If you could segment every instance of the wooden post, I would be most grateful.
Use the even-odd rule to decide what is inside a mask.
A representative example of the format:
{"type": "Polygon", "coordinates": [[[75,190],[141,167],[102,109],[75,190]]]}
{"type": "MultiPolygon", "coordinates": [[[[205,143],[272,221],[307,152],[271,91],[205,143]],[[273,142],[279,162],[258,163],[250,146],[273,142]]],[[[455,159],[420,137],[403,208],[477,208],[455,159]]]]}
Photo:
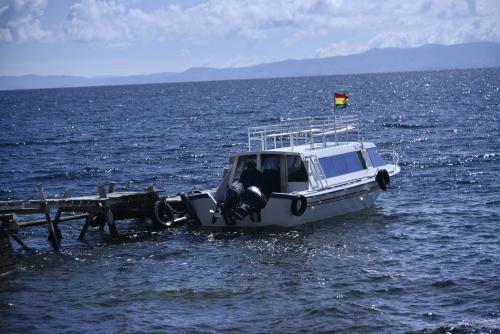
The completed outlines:
{"type": "Polygon", "coordinates": [[[114,217],[111,208],[109,208],[106,204],[105,209],[105,211],[106,221],[108,225],[109,231],[112,239],[116,239],[119,237],[118,232],[114,221],[114,217]]]}
{"type": "MultiPolygon", "coordinates": [[[[9,235],[13,237],[15,241],[17,237],[14,235],[19,231],[19,227],[15,219],[16,219],[14,214],[0,214],[0,277],[9,273],[15,270],[15,254],[9,239],[9,235]]],[[[22,246],[27,248],[21,241],[21,245],[25,246],[22,246]]]]}
{"type": "Polygon", "coordinates": [[[9,235],[27,252],[31,252],[31,249],[25,244],[24,243],[17,235],[13,234],[9,235]]]}
{"type": "Polygon", "coordinates": [[[102,231],[100,232],[104,231],[105,226],[106,222],[106,218],[104,216],[104,219],[99,219],[100,221],[99,227],[99,231],[102,231]]]}
{"type": "Polygon", "coordinates": [[[42,184],[39,184],[37,187],[40,197],[40,201],[41,207],[45,215],[46,220],[49,234],[49,239],[51,243],[53,248],[55,252],[59,251],[59,242],[50,216],[50,212],[46,202],[42,184]]]}
{"type": "Polygon", "coordinates": [[[108,193],[112,193],[115,192],[116,184],[116,182],[110,182],[108,190],[108,193]]]}
{"type": "Polygon", "coordinates": [[[15,270],[15,258],[13,249],[7,235],[0,230],[0,277],[9,273],[15,270]]]}
{"type": "MultiPolygon", "coordinates": [[[[109,231],[112,239],[117,239],[118,237],[118,232],[114,221],[114,217],[111,209],[106,202],[107,201],[102,201],[100,204],[102,205],[104,210],[105,218],[104,222],[100,225],[101,232],[104,228],[104,223],[108,224],[109,231]]],[[[104,189],[104,185],[100,185],[98,188],[98,193],[100,198],[103,199],[108,198],[104,189]]],[[[110,184],[109,190],[113,190],[114,192],[114,185],[110,184]]]]}
{"type": "Polygon", "coordinates": [[[94,214],[92,213],[88,213],[90,214],[86,217],[84,225],[82,228],[81,232],[79,236],[79,240],[82,241],[83,241],[86,233],[94,216],[94,214]]]}
{"type": "Polygon", "coordinates": [[[59,241],[62,240],[62,234],[60,229],[58,225],[59,225],[60,220],[62,212],[62,208],[58,208],[55,216],[53,222],[54,230],[56,234],[59,241]]]}
{"type": "Polygon", "coordinates": [[[102,184],[98,186],[98,194],[100,198],[107,198],[106,191],[105,193],[104,185],[102,184]]]}
{"type": "MultiPolygon", "coordinates": [[[[107,195],[104,188],[104,185],[100,184],[98,188],[98,194],[100,198],[107,198],[107,195]]],[[[104,231],[104,229],[106,222],[106,213],[104,219],[100,222],[99,229],[100,231],[104,231]]],[[[102,206],[102,202],[101,203],[100,201],[99,206],[102,206]]],[[[104,212],[105,214],[105,209],[104,212]]]]}
{"type": "Polygon", "coordinates": [[[155,213],[155,206],[156,202],[160,200],[160,196],[159,195],[155,190],[153,186],[152,185],[144,188],[145,192],[149,193],[148,194],[149,200],[150,201],[149,206],[149,211],[146,216],[149,216],[153,222],[154,224],[155,220],[155,217],[154,219],[155,213]]]}

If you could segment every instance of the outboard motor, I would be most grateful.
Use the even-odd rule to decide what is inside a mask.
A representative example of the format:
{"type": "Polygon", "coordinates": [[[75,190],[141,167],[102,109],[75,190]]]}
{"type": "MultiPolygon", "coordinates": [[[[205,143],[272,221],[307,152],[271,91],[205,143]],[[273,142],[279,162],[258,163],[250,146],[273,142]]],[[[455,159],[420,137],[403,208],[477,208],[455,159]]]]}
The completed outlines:
{"type": "MultiPolygon", "coordinates": [[[[242,183],[236,180],[227,190],[225,199],[220,206],[226,223],[228,225],[235,225],[237,220],[244,220],[248,215],[255,214],[257,215],[257,221],[260,221],[260,210],[266,206],[267,200],[258,187],[251,186],[245,189],[242,183]]],[[[250,216],[254,220],[254,215],[250,216]]]]}
{"type": "Polygon", "coordinates": [[[229,187],[226,193],[226,196],[223,204],[225,208],[235,208],[237,205],[239,201],[241,195],[244,191],[244,188],[242,183],[238,181],[236,181],[229,187]]]}
{"type": "Polygon", "coordinates": [[[241,195],[240,200],[240,204],[234,211],[234,216],[239,220],[243,220],[247,216],[254,212],[260,215],[260,210],[266,206],[267,200],[260,190],[260,189],[254,186],[249,186],[241,195]]]}
{"type": "Polygon", "coordinates": [[[242,183],[238,181],[236,181],[227,189],[225,198],[221,206],[222,211],[225,221],[227,225],[234,225],[236,222],[233,214],[233,210],[237,208],[241,195],[244,191],[244,187],[242,183]]]}

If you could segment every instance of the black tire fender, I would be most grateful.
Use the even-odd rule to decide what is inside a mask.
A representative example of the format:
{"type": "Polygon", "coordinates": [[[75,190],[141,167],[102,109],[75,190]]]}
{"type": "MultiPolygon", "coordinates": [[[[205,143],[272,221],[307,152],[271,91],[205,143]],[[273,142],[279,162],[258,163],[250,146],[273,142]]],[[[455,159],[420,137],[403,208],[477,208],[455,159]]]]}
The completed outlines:
{"type": "Polygon", "coordinates": [[[294,198],[291,203],[291,211],[293,215],[297,216],[301,216],[305,213],[307,206],[307,200],[305,196],[301,195],[299,195],[294,198]],[[298,206],[299,202],[300,200],[300,206],[298,206]]]}
{"type": "Polygon", "coordinates": [[[377,182],[380,188],[384,191],[388,190],[390,187],[390,177],[388,172],[384,169],[383,169],[377,172],[375,179],[377,182]]]}
{"type": "Polygon", "coordinates": [[[165,200],[161,200],[154,203],[153,209],[153,213],[151,217],[153,224],[157,227],[164,228],[170,226],[173,221],[174,216],[171,207],[165,200]]]}

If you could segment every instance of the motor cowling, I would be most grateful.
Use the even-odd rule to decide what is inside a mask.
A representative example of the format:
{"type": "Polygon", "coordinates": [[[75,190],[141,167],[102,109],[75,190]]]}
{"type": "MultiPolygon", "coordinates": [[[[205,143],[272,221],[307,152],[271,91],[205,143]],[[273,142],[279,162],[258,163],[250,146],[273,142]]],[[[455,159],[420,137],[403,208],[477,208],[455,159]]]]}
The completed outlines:
{"type": "Polygon", "coordinates": [[[234,215],[238,220],[242,220],[253,212],[260,212],[260,210],[266,206],[267,200],[265,196],[260,189],[254,186],[250,186],[241,194],[239,206],[234,210],[234,215]]]}
{"type": "Polygon", "coordinates": [[[265,207],[267,203],[267,200],[265,196],[261,191],[260,189],[254,186],[249,186],[243,193],[240,200],[241,204],[243,204],[251,208],[261,209],[265,207]]]}

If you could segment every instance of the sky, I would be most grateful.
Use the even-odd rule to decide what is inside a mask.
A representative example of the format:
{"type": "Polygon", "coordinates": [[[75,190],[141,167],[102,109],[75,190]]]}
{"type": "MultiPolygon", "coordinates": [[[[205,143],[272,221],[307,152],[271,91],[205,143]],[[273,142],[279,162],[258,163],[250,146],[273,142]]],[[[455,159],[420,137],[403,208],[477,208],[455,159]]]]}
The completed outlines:
{"type": "Polygon", "coordinates": [[[358,53],[374,48],[393,47],[415,47],[431,43],[449,45],[470,42],[491,41],[500,42],[500,0],[310,0],[147,0],[0,0],[0,75],[20,75],[24,74],[98,76],[144,74],[166,72],[180,72],[193,67],[238,67],[289,59],[317,58],[358,53]]]}

